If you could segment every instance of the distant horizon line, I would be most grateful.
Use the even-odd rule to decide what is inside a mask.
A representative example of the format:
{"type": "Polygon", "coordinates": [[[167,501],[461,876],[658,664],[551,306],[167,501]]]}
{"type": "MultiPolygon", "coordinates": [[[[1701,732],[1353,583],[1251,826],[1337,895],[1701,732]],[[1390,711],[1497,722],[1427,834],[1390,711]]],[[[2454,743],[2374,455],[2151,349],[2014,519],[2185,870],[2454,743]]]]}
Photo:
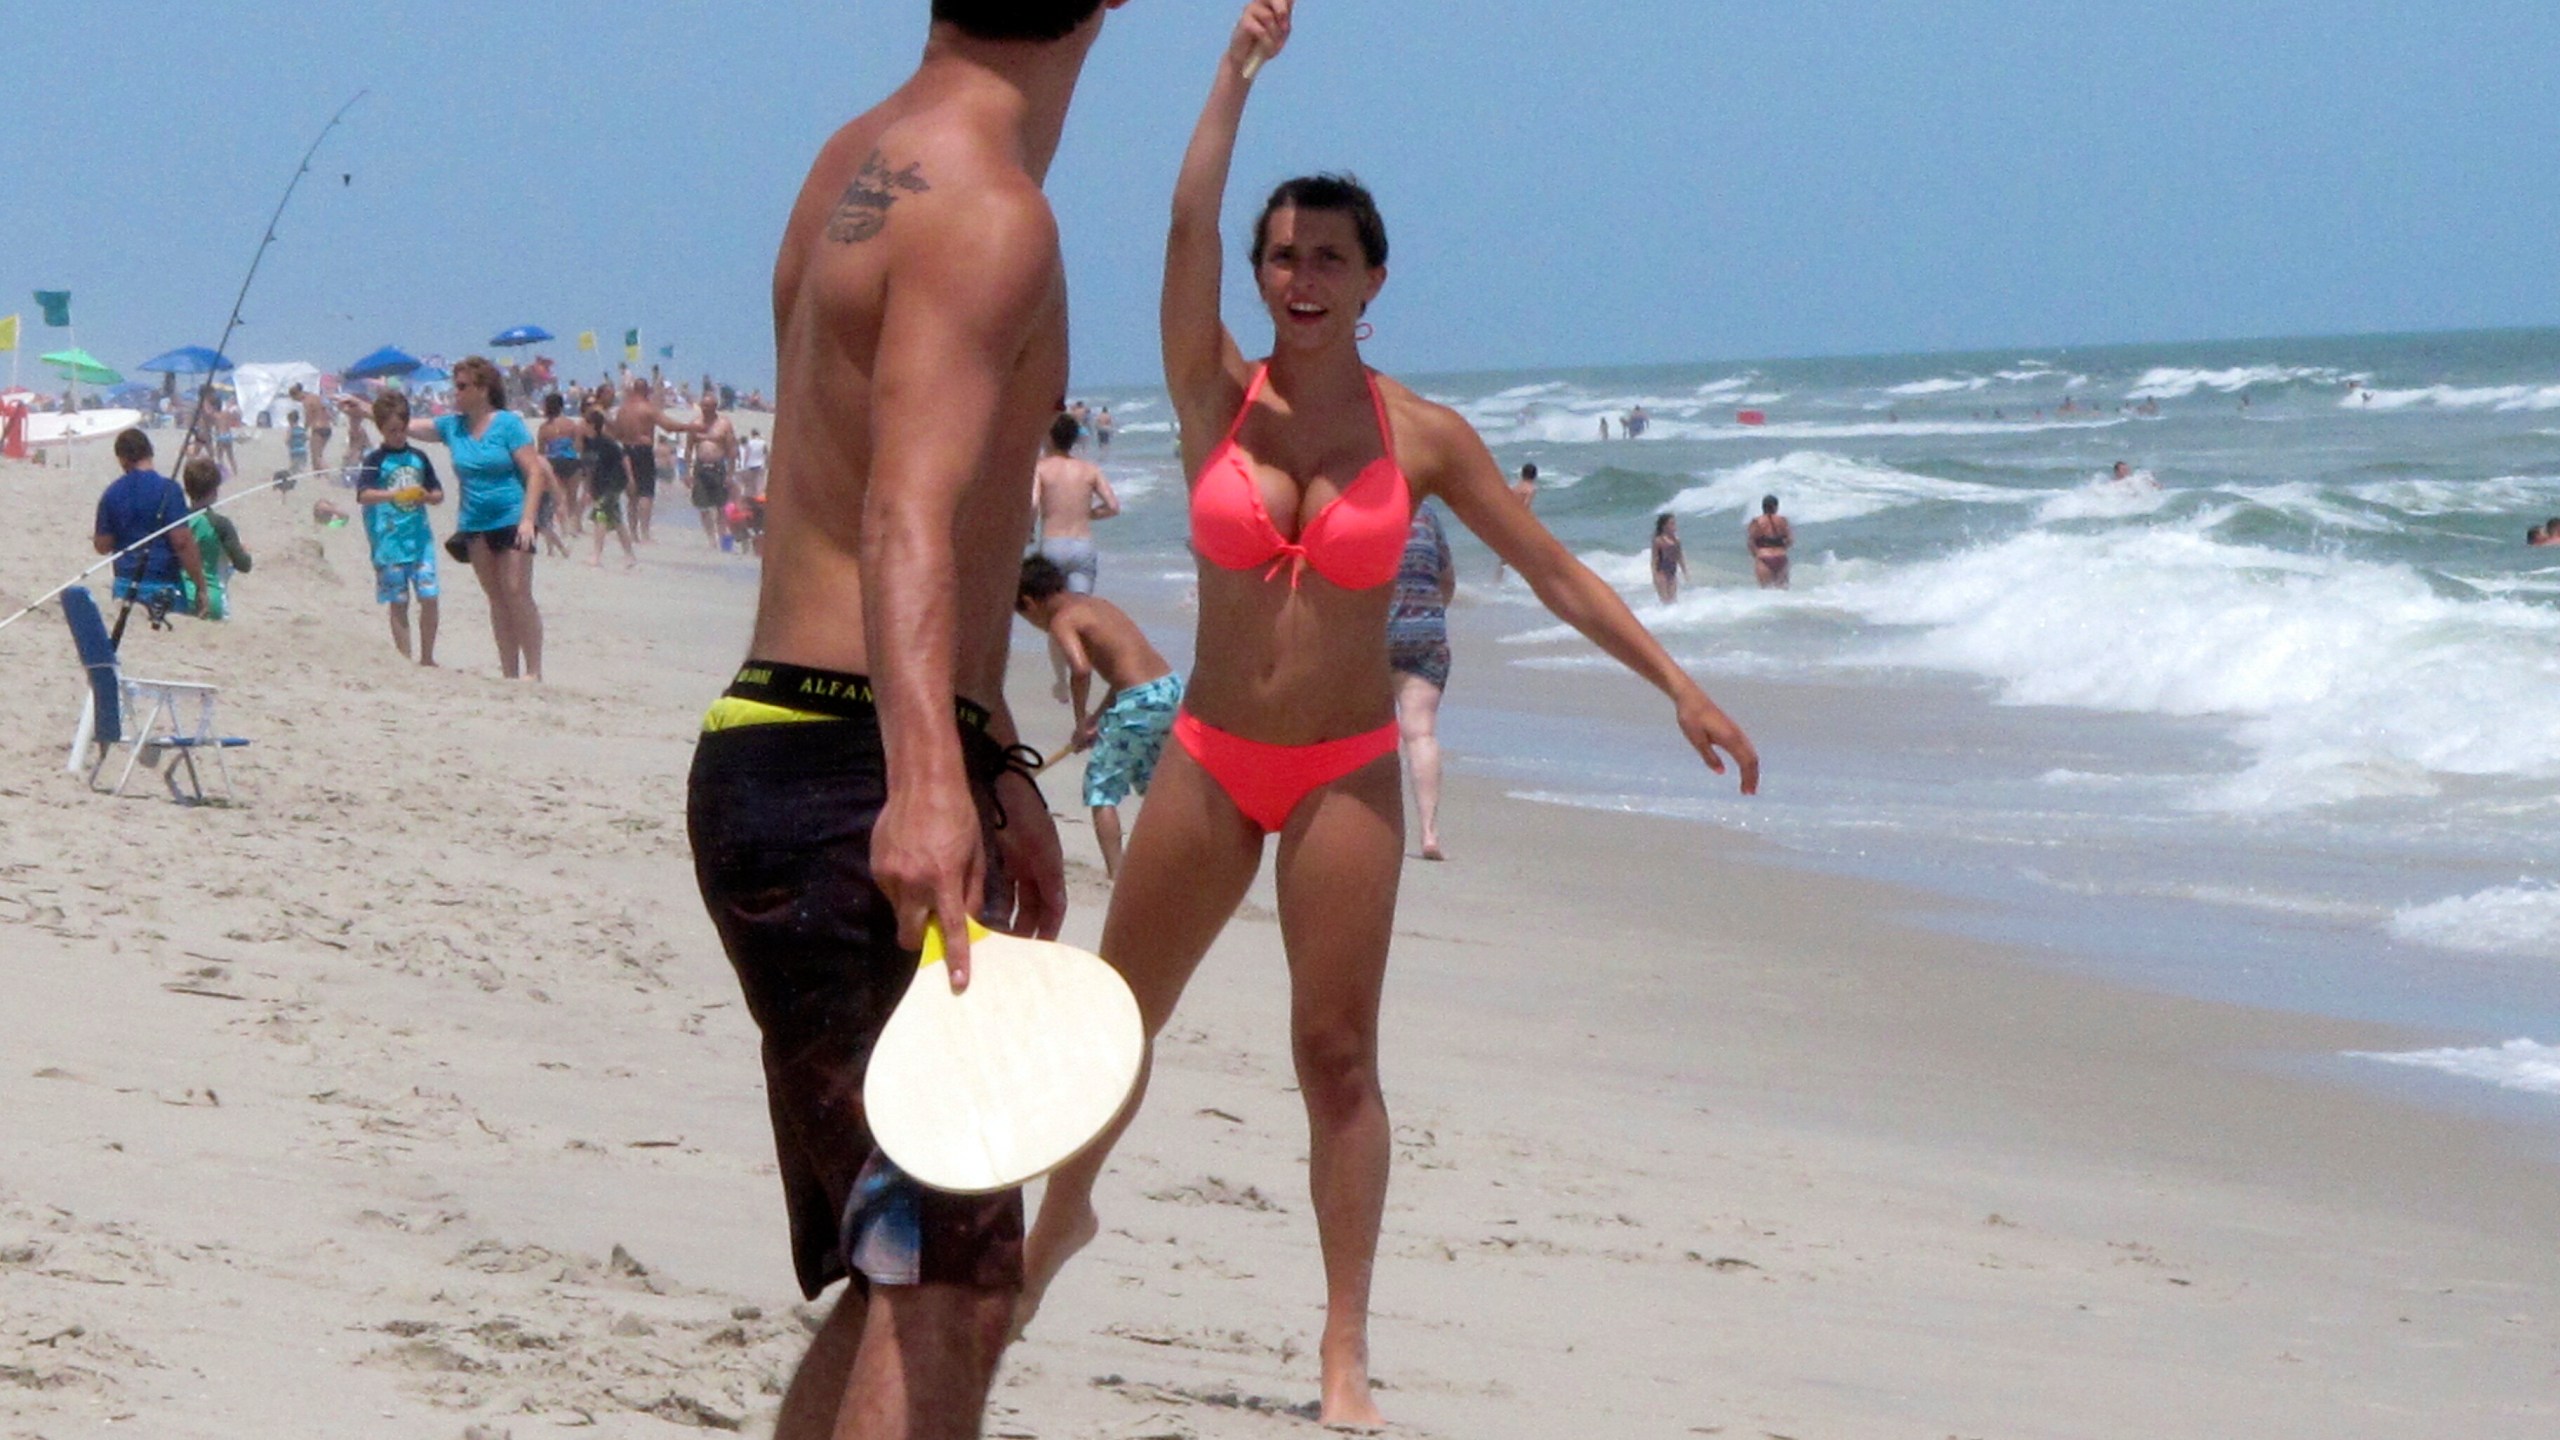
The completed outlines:
{"type": "MultiPolygon", "coordinates": [[[[1603,362],[1550,362],[1401,372],[1417,379],[1452,380],[1531,374],[1555,370],[1607,373],[1652,370],[1688,366],[1706,367],[1801,363],[1815,361],[1882,361],[2034,355],[2090,354],[2124,350],[2186,346],[2231,346],[2452,338],[2560,332],[2560,323],[2442,329],[2386,330],[2151,340],[2064,343],[2058,342],[1980,345],[1959,349],[1860,351],[1820,351],[1788,355],[1722,356],[1603,362]]],[[[1098,390],[1163,389],[1159,382],[1096,382],[1088,388],[1098,390]]]]}

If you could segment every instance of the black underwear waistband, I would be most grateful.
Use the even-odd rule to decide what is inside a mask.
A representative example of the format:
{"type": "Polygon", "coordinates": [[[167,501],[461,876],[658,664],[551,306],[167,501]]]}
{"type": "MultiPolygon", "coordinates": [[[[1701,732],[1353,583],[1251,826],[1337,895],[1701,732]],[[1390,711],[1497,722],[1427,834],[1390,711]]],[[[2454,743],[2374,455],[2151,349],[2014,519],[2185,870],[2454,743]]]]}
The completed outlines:
{"type": "MultiPolygon", "coordinates": [[[[869,677],[781,663],[751,660],[741,668],[725,693],[729,697],[840,719],[876,722],[878,708],[876,690],[869,677]]],[[[990,734],[993,716],[986,708],[964,698],[954,697],[955,713],[964,726],[983,735],[990,734]]]]}

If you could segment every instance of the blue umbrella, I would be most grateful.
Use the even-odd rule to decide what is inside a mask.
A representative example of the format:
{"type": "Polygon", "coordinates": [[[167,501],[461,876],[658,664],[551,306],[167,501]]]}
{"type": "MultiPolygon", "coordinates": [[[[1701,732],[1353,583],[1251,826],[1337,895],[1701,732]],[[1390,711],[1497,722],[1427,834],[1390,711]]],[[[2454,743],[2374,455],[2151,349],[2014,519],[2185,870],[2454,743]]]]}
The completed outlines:
{"type": "Polygon", "coordinates": [[[412,372],[407,377],[410,383],[417,385],[435,385],[445,383],[452,378],[449,370],[438,367],[425,367],[412,372]]]}
{"type": "Polygon", "coordinates": [[[196,375],[216,373],[236,368],[233,362],[215,351],[201,346],[189,346],[175,349],[140,364],[137,369],[149,373],[196,375]]]}
{"type": "Polygon", "coordinates": [[[106,392],[106,398],[112,401],[123,401],[152,395],[157,387],[144,382],[130,382],[117,386],[106,392]]]}
{"type": "Polygon", "coordinates": [[[489,343],[494,347],[519,347],[548,342],[555,339],[552,333],[538,326],[527,325],[509,329],[494,337],[489,343]]]}
{"type": "Polygon", "coordinates": [[[407,375],[419,369],[421,361],[395,347],[386,346],[364,357],[346,369],[344,378],[361,380],[407,375]]]}

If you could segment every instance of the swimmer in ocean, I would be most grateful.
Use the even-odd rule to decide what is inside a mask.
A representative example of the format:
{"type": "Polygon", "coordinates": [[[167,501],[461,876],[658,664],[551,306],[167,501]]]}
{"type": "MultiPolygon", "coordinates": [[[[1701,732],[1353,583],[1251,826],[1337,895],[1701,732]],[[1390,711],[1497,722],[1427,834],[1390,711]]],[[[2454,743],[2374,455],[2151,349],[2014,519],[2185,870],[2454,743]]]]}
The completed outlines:
{"type": "Polygon", "coordinates": [[[1779,514],[1780,503],[1776,495],[1766,495],[1761,502],[1761,514],[1746,525],[1746,547],[1752,559],[1760,588],[1789,589],[1790,554],[1794,536],[1790,522],[1779,514]]]}
{"type": "Polygon", "coordinates": [[[1660,603],[1668,604],[1675,600],[1681,584],[1688,576],[1684,550],[1677,536],[1676,517],[1667,512],[1658,515],[1650,546],[1652,579],[1660,603]]]}

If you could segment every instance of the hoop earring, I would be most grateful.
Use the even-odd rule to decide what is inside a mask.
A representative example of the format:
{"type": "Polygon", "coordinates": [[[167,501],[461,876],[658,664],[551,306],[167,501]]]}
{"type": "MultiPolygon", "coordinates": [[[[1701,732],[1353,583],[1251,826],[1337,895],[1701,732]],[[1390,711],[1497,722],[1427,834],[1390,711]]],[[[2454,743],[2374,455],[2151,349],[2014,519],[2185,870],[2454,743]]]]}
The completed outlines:
{"type": "Polygon", "coordinates": [[[1355,329],[1355,341],[1359,343],[1365,343],[1373,339],[1377,328],[1369,322],[1361,321],[1355,329]]]}

